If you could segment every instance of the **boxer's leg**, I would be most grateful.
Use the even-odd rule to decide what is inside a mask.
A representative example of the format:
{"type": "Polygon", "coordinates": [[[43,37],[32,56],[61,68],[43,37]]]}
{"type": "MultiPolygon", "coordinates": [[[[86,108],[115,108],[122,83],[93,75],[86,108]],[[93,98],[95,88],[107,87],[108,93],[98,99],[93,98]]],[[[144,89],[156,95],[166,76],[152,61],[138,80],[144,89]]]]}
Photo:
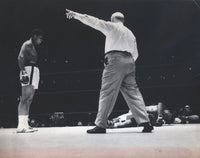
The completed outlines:
{"type": "Polygon", "coordinates": [[[32,102],[35,92],[35,90],[32,85],[27,85],[29,86],[22,86],[22,94],[20,102],[18,108],[18,129],[17,131],[19,132],[23,130],[24,129],[30,128],[29,127],[28,123],[28,119],[29,113],[30,105],[32,102]]]}
{"type": "Polygon", "coordinates": [[[162,126],[164,123],[163,117],[163,113],[165,108],[165,105],[163,103],[159,102],[157,106],[157,110],[158,108],[157,112],[158,116],[156,122],[156,124],[154,125],[158,126],[162,126]]]}

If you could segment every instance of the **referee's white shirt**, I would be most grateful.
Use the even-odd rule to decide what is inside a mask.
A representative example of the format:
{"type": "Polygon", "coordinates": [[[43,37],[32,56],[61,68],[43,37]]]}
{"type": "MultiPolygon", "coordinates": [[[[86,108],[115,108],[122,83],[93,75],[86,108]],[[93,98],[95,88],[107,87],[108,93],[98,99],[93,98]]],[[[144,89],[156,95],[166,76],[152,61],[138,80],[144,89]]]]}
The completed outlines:
{"type": "Polygon", "coordinates": [[[135,61],[136,61],[137,57],[138,57],[138,53],[136,39],[133,33],[126,27],[121,22],[113,23],[115,22],[106,21],[99,19],[95,17],[84,14],[81,14],[77,13],[74,18],[91,27],[102,32],[106,37],[105,46],[105,53],[113,50],[126,51],[131,53],[135,61]]]}

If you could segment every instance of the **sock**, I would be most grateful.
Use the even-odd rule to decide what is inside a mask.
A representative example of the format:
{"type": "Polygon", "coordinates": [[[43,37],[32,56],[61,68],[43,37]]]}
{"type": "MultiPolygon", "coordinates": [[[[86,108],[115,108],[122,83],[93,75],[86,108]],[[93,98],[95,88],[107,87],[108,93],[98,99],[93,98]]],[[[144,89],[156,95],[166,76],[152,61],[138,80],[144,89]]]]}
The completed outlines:
{"type": "Polygon", "coordinates": [[[25,116],[26,115],[18,115],[18,128],[24,128],[25,116]]]}
{"type": "Polygon", "coordinates": [[[28,115],[24,115],[24,125],[27,129],[29,127],[28,120],[28,115]]]}

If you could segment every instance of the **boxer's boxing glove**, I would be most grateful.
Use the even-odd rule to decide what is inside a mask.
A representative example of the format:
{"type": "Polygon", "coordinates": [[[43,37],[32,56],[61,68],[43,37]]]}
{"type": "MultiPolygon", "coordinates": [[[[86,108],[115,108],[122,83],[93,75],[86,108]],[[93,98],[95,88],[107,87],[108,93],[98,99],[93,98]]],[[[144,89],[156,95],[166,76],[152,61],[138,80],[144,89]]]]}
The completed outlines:
{"type": "Polygon", "coordinates": [[[21,80],[20,78],[21,83],[26,84],[30,83],[29,82],[29,77],[26,71],[24,69],[21,73],[21,80]]]}

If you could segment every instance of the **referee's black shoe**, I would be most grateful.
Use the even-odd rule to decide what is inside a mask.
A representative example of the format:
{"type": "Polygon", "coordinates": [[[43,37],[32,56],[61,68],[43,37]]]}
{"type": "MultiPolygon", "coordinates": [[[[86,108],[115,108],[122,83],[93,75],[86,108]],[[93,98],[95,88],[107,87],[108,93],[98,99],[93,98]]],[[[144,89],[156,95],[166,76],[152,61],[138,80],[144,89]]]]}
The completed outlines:
{"type": "Polygon", "coordinates": [[[103,128],[97,126],[92,129],[86,131],[88,132],[86,133],[91,134],[102,134],[106,133],[106,129],[104,128],[103,128]]]}
{"type": "Polygon", "coordinates": [[[140,125],[144,127],[142,131],[144,133],[151,133],[154,128],[153,127],[149,122],[147,122],[140,125]]]}

